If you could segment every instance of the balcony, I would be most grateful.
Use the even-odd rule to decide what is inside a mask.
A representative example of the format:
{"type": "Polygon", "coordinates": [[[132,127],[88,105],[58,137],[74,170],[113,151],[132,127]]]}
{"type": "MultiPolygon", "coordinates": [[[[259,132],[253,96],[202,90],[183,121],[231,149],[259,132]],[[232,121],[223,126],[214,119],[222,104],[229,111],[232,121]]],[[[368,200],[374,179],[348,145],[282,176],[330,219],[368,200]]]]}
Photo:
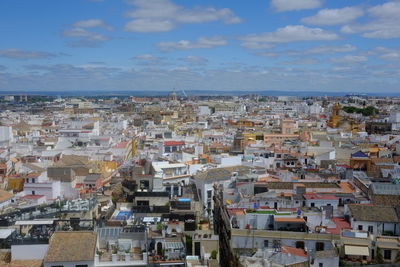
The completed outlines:
{"type": "Polygon", "coordinates": [[[137,251],[133,250],[132,251],[128,253],[124,253],[112,254],[106,251],[102,251],[101,255],[97,254],[96,253],[95,260],[95,266],[105,267],[112,266],[147,266],[147,257],[146,253],[141,253],[141,251],[137,251]]]}
{"type": "Polygon", "coordinates": [[[341,235],[341,240],[343,245],[351,245],[368,246],[368,247],[373,245],[373,236],[371,235],[366,231],[345,230],[344,230],[341,235]]]}
{"type": "Polygon", "coordinates": [[[394,249],[398,250],[400,247],[400,238],[398,237],[387,237],[389,236],[382,237],[380,236],[376,238],[376,246],[383,249],[394,249]]]}
{"type": "Polygon", "coordinates": [[[340,236],[339,235],[323,233],[310,233],[300,232],[280,231],[258,230],[235,229],[231,229],[231,236],[241,236],[246,237],[250,235],[256,237],[264,238],[285,239],[308,240],[319,240],[324,241],[339,240],[340,236]]]}

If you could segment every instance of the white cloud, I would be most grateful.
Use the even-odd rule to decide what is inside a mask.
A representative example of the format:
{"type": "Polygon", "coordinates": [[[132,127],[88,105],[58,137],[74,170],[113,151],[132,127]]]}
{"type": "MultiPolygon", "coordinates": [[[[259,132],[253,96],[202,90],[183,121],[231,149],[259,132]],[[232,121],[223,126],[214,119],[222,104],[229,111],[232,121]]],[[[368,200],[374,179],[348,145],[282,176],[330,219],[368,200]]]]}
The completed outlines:
{"type": "Polygon", "coordinates": [[[106,29],[107,30],[111,30],[113,29],[110,25],[106,24],[103,20],[97,19],[87,19],[89,20],[85,20],[79,21],[77,22],[72,25],[73,27],[82,28],[97,28],[97,27],[106,29]]]}
{"type": "Polygon", "coordinates": [[[285,65],[314,65],[320,63],[320,60],[315,58],[296,58],[296,59],[280,62],[280,64],[285,65]]]}
{"type": "Polygon", "coordinates": [[[13,49],[6,49],[0,50],[0,57],[23,60],[36,59],[43,59],[52,58],[57,56],[56,54],[40,51],[27,51],[11,48],[13,49]]]}
{"type": "Polygon", "coordinates": [[[136,56],[132,59],[142,60],[149,61],[157,61],[161,59],[160,57],[154,56],[150,54],[144,54],[136,56]]]}
{"type": "Polygon", "coordinates": [[[339,9],[323,9],[319,11],[316,15],[304,18],[301,20],[303,23],[315,25],[335,25],[348,23],[362,16],[364,13],[362,9],[358,7],[346,7],[339,9]]]}
{"type": "Polygon", "coordinates": [[[370,14],[376,17],[386,18],[387,17],[398,17],[398,16],[400,12],[400,2],[396,2],[392,1],[394,2],[389,2],[369,8],[368,11],[370,14]]]}
{"type": "Polygon", "coordinates": [[[81,28],[73,28],[64,31],[63,34],[66,37],[77,37],[90,41],[105,41],[109,39],[107,36],[93,32],[91,32],[81,28]]]}
{"type": "Polygon", "coordinates": [[[360,63],[365,62],[369,59],[365,56],[351,55],[345,55],[347,56],[336,58],[332,58],[331,61],[335,63],[360,63]]]}
{"type": "Polygon", "coordinates": [[[111,31],[112,27],[107,24],[103,21],[99,19],[91,19],[87,20],[77,21],[68,28],[61,33],[65,37],[72,38],[75,40],[69,43],[70,46],[94,46],[111,39],[106,35],[99,32],[99,29],[111,31]]]}
{"type": "Polygon", "coordinates": [[[400,62],[400,50],[398,47],[397,49],[382,47],[377,47],[371,51],[371,54],[376,55],[380,58],[386,60],[398,62],[400,62]]]}
{"type": "Polygon", "coordinates": [[[125,26],[125,30],[127,31],[142,32],[166,32],[172,30],[175,26],[176,25],[172,22],[167,20],[161,20],[141,19],[136,19],[136,20],[128,22],[125,26]]]}
{"type": "Polygon", "coordinates": [[[208,61],[206,58],[198,56],[188,56],[183,58],[182,59],[182,60],[193,65],[205,65],[209,62],[208,61]]]}
{"type": "Polygon", "coordinates": [[[357,47],[354,46],[349,44],[344,44],[346,45],[336,46],[328,46],[330,45],[318,46],[314,47],[303,50],[274,50],[266,52],[258,53],[256,54],[262,56],[275,58],[276,57],[284,56],[285,57],[290,56],[299,57],[311,55],[323,55],[340,53],[344,53],[351,52],[357,50],[357,47]]]}
{"type": "Polygon", "coordinates": [[[330,32],[324,30],[319,28],[312,28],[306,27],[302,25],[290,25],[278,29],[274,32],[269,32],[265,33],[248,35],[240,38],[242,45],[248,48],[253,47],[261,46],[266,44],[281,43],[297,42],[304,41],[329,41],[338,39],[337,34],[330,32]],[[248,44],[252,44],[252,46],[246,45],[248,44]]]}
{"type": "Polygon", "coordinates": [[[400,38],[400,25],[398,22],[398,17],[400,13],[400,2],[389,2],[379,5],[369,8],[368,11],[369,15],[374,18],[368,22],[361,24],[350,24],[346,25],[341,28],[341,32],[348,34],[353,34],[358,33],[362,36],[366,38],[389,39],[396,38],[400,38]]]}
{"type": "Polygon", "coordinates": [[[225,90],[229,94],[236,90],[283,90],[298,91],[305,90],[328,91],[337,92],[337,87],[344,91],[357,92],[376,92],[377,88],[383,88],[387,92],[398,92],[398,71],[393,72],[393,68],[379,68],[380,77],[385,76],[397,82],[383,79],[376,82],[376,75],[371,75],[371,69],[365,68],[363,64],[348,66],[335,66],[336,73],[333,68],[308,69],[301,66],[284,66],[264,67],[241,64],[236,68],[225,68],[205,69],[189,66],[185,66],[166,68],[144,66],[143,68],[125,69],[127,68],[100,66],[84,66],[64,64],[48,65],[34,65],[26,66],[26,72],[15,73],[8,71],[0,75],[0,90],[40,90],[63,91],[78,90],[86,92],[102,90],[109,91],[122,90],[135,90],[139,92],[155,90],[164,90],[176,87],[179,80],[179,88],[189,88],[193,90],[203,90],[208,89],[207,93],[219,90],[225,90]]]}
{"type": "Polygon", "coordinates": [[[357,48],[355,46],[348,44],[344,44],[346,45],[338,46],[320,46],[309,49],[305,51],[305,53],[310,54],[320,54],[337,53],[341,53],[355,51],[357,48]]]}
{"type": "Polygon", "coordinates": [[[279,12],[290,11],[294,11],[308,9],[312,9],[320,7],[323,3],[319,0],[272,0],[271,2],[271,6],[276,10],[279,12]]]}
{"type": "Polygon", "coordinates": [[[219,46],[223,46],[227,44],[226,40],[220,37],[213,37],[211,38],[201,37],[196,40],[197,41],[192,42],[187,40],[181,40],[177,42],[161,42],[156,45],[163,51],[180,50],[185,50],[203,48],[210,48],[219,46]]]}
{"type": "Polygon", "coordinates": [[[135,6],[134,10],[127,12],[127,16],[133,19],[125,25],[125,31],[142,32],[164,32],[172,30],[180,24],[186,24],[201,23],[217,21],[221,21],[226,24],[240,23],[241,19],[234,14],[230,9],[226,8],[218,9],[211,7],[197,7],[190,9],[175,4],[168,0],[134,0],[130,2],[135,6]]]}
{"type": "Polygon", "coordinates": [[[247,49],[257,50],[258,49],[269,49],[274,47],[274,45],[266,43],[257,42],[245,41],[240,44],[241,46],[247,49]]]}

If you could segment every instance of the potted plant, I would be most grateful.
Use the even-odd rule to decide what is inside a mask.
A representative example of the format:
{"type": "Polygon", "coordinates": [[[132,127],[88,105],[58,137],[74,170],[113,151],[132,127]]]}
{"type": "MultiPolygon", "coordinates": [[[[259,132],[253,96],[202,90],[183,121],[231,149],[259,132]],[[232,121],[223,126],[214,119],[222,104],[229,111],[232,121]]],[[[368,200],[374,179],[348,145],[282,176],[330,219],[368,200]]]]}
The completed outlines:
{"type": "Polygon", "coordinates": [[[116,262],[117,260],[117,256],[118,250],[117,246],[113,246],[112,249],[112,262],[116,262]]]}
{"type": "Polygon", "coordinates": [[[129,248],[125,250],[125,261],[130,261],[130,249],[129,248]]]}
{"type": "Polygon", "coordinates": [[[102,251],[97,248],[96,249],[95,261],[98,262],[99,262],[100,258],[103,253],[102,251]]]}
{"type": "Polygon", "coordinates": [[[215,250],[214,249],[211,253],[211,259],[217,259],[217,254],[219,253],[215,250]]]}

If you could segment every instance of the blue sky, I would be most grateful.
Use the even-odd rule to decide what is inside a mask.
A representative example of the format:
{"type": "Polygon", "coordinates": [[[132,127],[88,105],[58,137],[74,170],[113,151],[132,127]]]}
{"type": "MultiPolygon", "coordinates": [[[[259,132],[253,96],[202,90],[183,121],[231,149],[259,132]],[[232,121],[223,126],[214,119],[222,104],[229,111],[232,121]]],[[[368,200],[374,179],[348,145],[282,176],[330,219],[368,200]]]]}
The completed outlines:
{"type": "Polygon", "coordinates": [[[400,1],[322,0],[213,0],[59,0],[1,0],[0,5],[0,90],[41,90],[62,91],[85,90],[183,90],[279,90],[365,92],[400,92],[400,24],[398,18],[400,11],[400,1]]]}

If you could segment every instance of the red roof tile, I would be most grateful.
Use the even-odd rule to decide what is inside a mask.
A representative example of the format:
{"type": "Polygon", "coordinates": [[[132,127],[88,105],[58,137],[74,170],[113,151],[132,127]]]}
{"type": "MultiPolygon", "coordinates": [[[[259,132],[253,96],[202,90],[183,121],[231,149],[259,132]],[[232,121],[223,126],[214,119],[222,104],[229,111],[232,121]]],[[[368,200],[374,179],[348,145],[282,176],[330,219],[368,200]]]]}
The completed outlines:
{"type": "Polygon", "coordinates": [[[288,246],[281,246],[281,253],[285,253],[294,255],[302,257],[307,257],[307,254],[304,249],[296,248],[288,246]]]}
{"type": "Polygon", "coordinates": [[[313,193],[306,193],[302,195],[308,200],[310,199],[325,200],[338,200],[338,198],[333,195],[325,195],[313,193]]]}
{"type": "Polygon", "coordinates": [[[185,142],[183,141],[165,141],[164,144],[164,146],[181,146],[185,145],[185,142]]]}
{"type": "Polygon", "coordinates": [[[336,234],[340,234],[342,229],[351,229],[351,227],[350,223],[341,218],[332,218],[331,220],[335,223],[336,227],[334,228],[328,228],[326,229],[327,233],[336,234]]]}

